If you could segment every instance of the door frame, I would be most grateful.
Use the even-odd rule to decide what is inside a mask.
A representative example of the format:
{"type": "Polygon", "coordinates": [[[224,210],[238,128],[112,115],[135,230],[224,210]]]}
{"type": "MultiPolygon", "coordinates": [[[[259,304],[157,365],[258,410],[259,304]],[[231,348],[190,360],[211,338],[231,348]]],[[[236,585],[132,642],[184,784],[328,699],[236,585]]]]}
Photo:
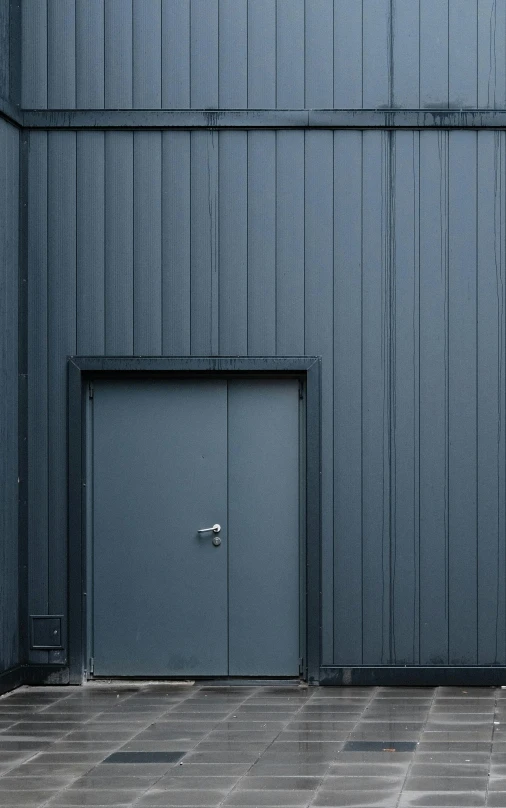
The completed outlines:
{"type": "Polygon", "coordinates": [[[88,636],[87,627],[88,600],[87,541],[87,444],[87,416],[89,396],[89,384],[92,379],[165,379],[187,377],[294,377],[300,379],[305,401],[305,441],[301,449],[305,474],[305,501],[303,505],[305,536],[305,615],[303,644],[306,648],[303,677],[309,684],[317,684],[320,676],[321,642],[321,356],[285,357],[85,357],[69,356],[67,360],[68,372],[68,662],[71,684],[81,684],[86,676],[88,636]]]}

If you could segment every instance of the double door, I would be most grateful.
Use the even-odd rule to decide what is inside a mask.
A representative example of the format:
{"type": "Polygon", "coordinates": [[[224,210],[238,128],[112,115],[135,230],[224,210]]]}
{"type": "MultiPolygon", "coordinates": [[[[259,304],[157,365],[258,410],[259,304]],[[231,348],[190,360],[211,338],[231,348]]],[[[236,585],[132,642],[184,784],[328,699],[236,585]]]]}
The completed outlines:
{"type": "Polygon", "coordinates": [[[182,677],[240,676],[291,677],[299,674],[300,640],[300,411],[299,382],[295,379],[242,378],[225,378],[107,381],[95,381],[91,412],[90,481],[92,487],[90,509],[90,652],[95,676],[182,677]]]}

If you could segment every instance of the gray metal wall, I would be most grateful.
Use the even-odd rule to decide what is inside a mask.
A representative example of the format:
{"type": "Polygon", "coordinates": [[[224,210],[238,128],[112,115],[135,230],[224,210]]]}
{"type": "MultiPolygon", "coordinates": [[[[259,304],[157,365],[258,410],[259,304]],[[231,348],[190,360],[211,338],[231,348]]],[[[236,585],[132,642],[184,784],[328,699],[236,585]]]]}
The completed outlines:
{"type": "MultiPolygon", "coordinates": [[[[506,664],[505,544],[506,394],[505,389],[506,133],[489,131],[363,132],[359,131],[99,132],[31,132],[29,156],[29,509],[30,613],[63,613],[66,608],[66,355],[323,355],[323,665],[473,665],[506,664]]],[[[45,662],[47,652],[37,652],[31,659],[45,662]]]]}
{"type": "Polygon", "coordinates": [[[133,108],[144,109],[225,108],[280,109],[289,108],[504,108],[506,104],[506,5],[503,0],[285,0],[67,0],[23,0],[23,106],[27,108],[133,108]]]}
{"type": "Polygon", "coordinates": [[[0,97],[6,99],[10,97],[10,45],[9,41],[10,27],[9,23],[10,13],[10,0],[0,0],[0,97]]]}
{"type": "Polygon", "coordinates": [[[0,359],[0,673],[16,665],[19,660],[18,617],[18,212],[19,190],[19,134],[17,129],[0,119],[0,359]]]}

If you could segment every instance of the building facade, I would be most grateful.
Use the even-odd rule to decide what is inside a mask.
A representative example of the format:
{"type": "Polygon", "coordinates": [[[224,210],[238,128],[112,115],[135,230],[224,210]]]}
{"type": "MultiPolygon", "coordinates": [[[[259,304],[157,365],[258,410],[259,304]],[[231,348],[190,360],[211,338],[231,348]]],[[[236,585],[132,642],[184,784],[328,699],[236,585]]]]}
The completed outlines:
{"type": "Polygon", "coordinates": [[[0,213],[2,509],[0,680],[6,688],[23,681],[77,682],[88,676],[298,676],[326,684],[503,684],[506,667],[506,434],[505,297],[506,227],[506,4],[494,0],[16,0],[0,2],[0,213]],[[216,548],[204,535],[206,561],[173,552],[168,570],[156,579],[164,549],[184,537],[154,538],[157,523],[185,525],[189,536],[206,527],[182,477],[225,514],[216,548]],[[209,423],[198,442],[194,430],[224,405],[224,421],[209,423]],[[188,638],[199,638],[198,646],[216,649],[216,656],[199,655],[188,638]],[[157,489],[155,468],[164,470],[167,488],[157,489]],[[214,459],[196,475],[196,456],[214,459]],[[275,656],[288,636],[282,662],[275,656]],[[123,519],[125,501],[136,504],[123,519]],[[195,526],[183,521],[195,509],[195,526]]]}

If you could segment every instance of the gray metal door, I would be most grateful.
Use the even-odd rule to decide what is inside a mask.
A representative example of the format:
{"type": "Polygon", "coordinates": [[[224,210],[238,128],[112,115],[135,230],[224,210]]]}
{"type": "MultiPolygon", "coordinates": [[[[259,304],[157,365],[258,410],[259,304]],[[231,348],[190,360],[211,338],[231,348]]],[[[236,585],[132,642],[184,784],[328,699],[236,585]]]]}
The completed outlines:
{"type": "Polygon", "coordinates": [[[95,676],[297,676],[299,648],[299,399],[297,380],[186,380],[95,382],[92,406],[92,534],[90,566],[92,571],[91,648],[95,676]],[[219,531],[198,532],[219,524],[219,531]]]}

